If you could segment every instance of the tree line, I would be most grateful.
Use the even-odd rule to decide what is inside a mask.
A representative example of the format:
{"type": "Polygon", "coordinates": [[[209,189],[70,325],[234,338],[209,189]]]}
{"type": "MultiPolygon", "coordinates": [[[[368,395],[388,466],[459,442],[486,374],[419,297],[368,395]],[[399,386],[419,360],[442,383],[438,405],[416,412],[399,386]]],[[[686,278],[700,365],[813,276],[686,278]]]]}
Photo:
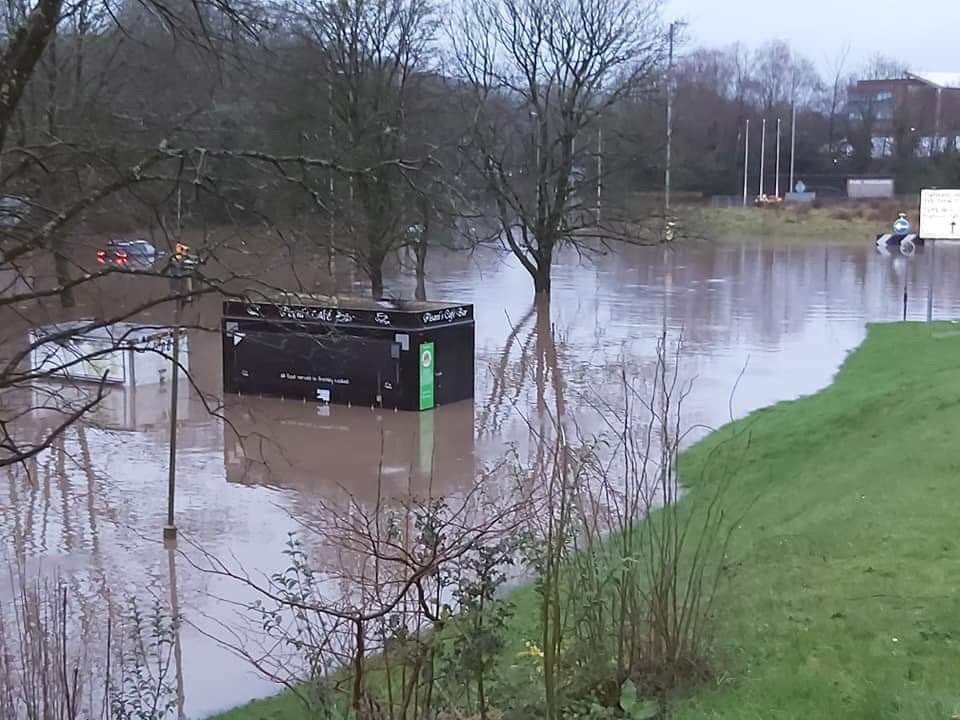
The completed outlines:
{"type": "MultiPolygon", "coordinates": [[[[46,3],[9,3],[1,13],[9,39],[0,66],[7,90],[0,106],[4,193],[30,198],[32,224],[53,221],[41,240],[52,252],[59,286],[72,278],[70,243],[79,223],[94,230],[115,231],[172,222],[175,204],[179,223],[265,223],[295,227],[326,256],[330,269],[341,256],[367,276],[374,296],[384,294],[383,263],[397,249],[410,247],[422,271],[430,243],[500,242],[529,271],[537,294],[549,293],[549,265],[563,244],[589,250],[612,239],[654,243],[660,234],[640,222],[650,209],[638,202],[638,193],[663,189],[667,95],[673,95],[673,186],[698,193],[735,194],[741,186],[745,121],[799,116],[795,168],[812,186],[838,187],[846,175],[888,170],[912,179],[923,174],[905,148],[891,162],[872,159],[873,109],[846,102],[853,79],[903,76],[903,64],[879,57],[856,69],[841,51],[828,79],[807,58],[779,40],[751,51],[739,44],[724,49],[688,48],[680,37],[674,58],[659,0],[467,0],[443,7],[426,0],[298,0],[273,4],[226,0],[154,0],[150,3],[50,0],[46,3]]],[[[957,164],[947,159],[936,170],[948,176],[957,164]]]]}
{"type": "Polygon", "coordinates": [[[844,194],[847,177],[879,175],[895,177],[899,193],[915,192],[924,185],[943,185],[960,181],[957,153],[947,144],[942,153],[918,158],[919,132],[915,126],[926,124],[907,103],[894,107],[891,131],[880,124],[879,106],[871,94],[854,92],[859,80],[885,80],[905,78],[909,65],[897,59],[877,54],[859,65],[851,60],[849,47],[842,48],[822,69],[787,43],[776,39],[752,51],[740,43],[722,49],[696,48],[680,59],[676,71],[675,157],[677,181],[681,188],[714,194],[737,194],[742,188],[746,120],[751,120],[750,192],[754,191],[759,172],[761,119],[768,120],[766,186],[774,187],[775,128],[778,117],[783,124],[781,187],[786,188],[791,123],[796,110],[797,123],[795,169],[806,185],[829,197],[844,194]],[[876,151],[875,138],[891,134],[894,150],[887,158],[876,151]]]}

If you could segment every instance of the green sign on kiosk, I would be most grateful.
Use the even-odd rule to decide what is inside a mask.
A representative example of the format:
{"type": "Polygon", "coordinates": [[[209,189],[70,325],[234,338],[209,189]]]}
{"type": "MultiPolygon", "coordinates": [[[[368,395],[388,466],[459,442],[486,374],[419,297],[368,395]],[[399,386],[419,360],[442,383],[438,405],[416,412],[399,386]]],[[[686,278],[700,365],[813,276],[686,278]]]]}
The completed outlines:
{"type": "Polygon", "coordinates": [[[425,410],[433,408],[435,404],[434,387],[434,342],[425,342],[420,345],[419,354],[420,381],[419,386],[420,395],[419,400],[419,410],[425,410]]]}

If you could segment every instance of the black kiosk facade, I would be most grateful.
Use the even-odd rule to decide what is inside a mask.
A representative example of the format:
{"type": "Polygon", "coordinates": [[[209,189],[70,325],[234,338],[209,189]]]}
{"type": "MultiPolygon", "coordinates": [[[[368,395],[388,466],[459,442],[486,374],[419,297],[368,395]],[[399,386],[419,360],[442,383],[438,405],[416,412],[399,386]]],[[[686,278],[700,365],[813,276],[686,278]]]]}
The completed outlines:
{"type": "Polygon", "coordinates": [[[266,301],[230,300],[223,303],[223,380],[225,392],[297,397],[329,403],[362,405],[407,410],[423,410],[474,397],[474,306],[412,301],[290,295],[266,301]]]}

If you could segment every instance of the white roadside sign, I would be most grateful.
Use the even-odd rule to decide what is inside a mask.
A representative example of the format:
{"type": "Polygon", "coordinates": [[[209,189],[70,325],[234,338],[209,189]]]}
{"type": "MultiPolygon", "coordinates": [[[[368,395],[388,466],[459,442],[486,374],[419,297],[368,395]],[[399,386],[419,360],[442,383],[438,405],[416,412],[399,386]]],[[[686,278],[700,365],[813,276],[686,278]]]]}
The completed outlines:
{"type": "Polygon", "coordinates": [[[921,191],[919,236],[924,239],[955,239],[960,240],[960,189],[925,189],[921,191]]]}

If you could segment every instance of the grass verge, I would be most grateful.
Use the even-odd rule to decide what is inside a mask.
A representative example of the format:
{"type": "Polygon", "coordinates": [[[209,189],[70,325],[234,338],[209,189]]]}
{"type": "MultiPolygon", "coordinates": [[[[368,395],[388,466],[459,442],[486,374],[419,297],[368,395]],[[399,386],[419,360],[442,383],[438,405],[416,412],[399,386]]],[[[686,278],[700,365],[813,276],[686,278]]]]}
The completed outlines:
{"type": "MultiPolygon", "coordinates": [[[[731,489],[734,494],[758,499],[734,537],[729,553],[734,572],[718,617],[718,662],[725,670],[716,686],[682,700],[676,718],[764,718],[952,718],[960,709],[960,621],[957,510],[960,505],[960,453],[956,445],[960,422],[960,327],[943,324],[872,325],[865,343],[849,357],[832,385],[815,396],[774,406],[749,417],[751,444],[746,466],[731,489]]],[[[727,431],[721,430],[688,452],[685,461],[692,471],[727,431]]]]}
{"type": "Polygon", "coordinates": [[[914,227],[917,227],[916,203],[908,203],[909,207],[902,207],[892,200],[870,204],[857,204],[819,208],[801,207],[702,209],[694,210],[686,222],[700,235],[709,239],[720,240],[759,238],[776,240],[848,243],[862,241],[873,241],[878,233],[890,231],[900,209],[907,212],[914,227]]]}
{"type": "MultiPolygon", "coordinates": [[[[723,428],[689,450],[682,459],[684,477],[695,478],[709,455],[738,429],[750,448],[729,447],[744,459],[726,500],[731,506],[751,506],[729,548],[729,574],[717,606],[716,681],[678,698],[673,716],[679,720],[813,718],[952,718],[960,711],[960,620],[957,509],[960,505],[960,455],[955,438],[960,419],[960,325],[895,324],[870,327],[866,342],[849,357],[832,385],[816,395],[759,411],[731,428],[723,428]]],[[[515,611],[499,674],[510,679],[500,686],[499,707],[517,707],[537,692],[536,659],[521,657],[525,641],[536,637],[538,603],[531,587],[514,593],[515,611]]],[[[282,695],[219,715],[217,720],[305,720],[294,698],[282,695]]]]}

